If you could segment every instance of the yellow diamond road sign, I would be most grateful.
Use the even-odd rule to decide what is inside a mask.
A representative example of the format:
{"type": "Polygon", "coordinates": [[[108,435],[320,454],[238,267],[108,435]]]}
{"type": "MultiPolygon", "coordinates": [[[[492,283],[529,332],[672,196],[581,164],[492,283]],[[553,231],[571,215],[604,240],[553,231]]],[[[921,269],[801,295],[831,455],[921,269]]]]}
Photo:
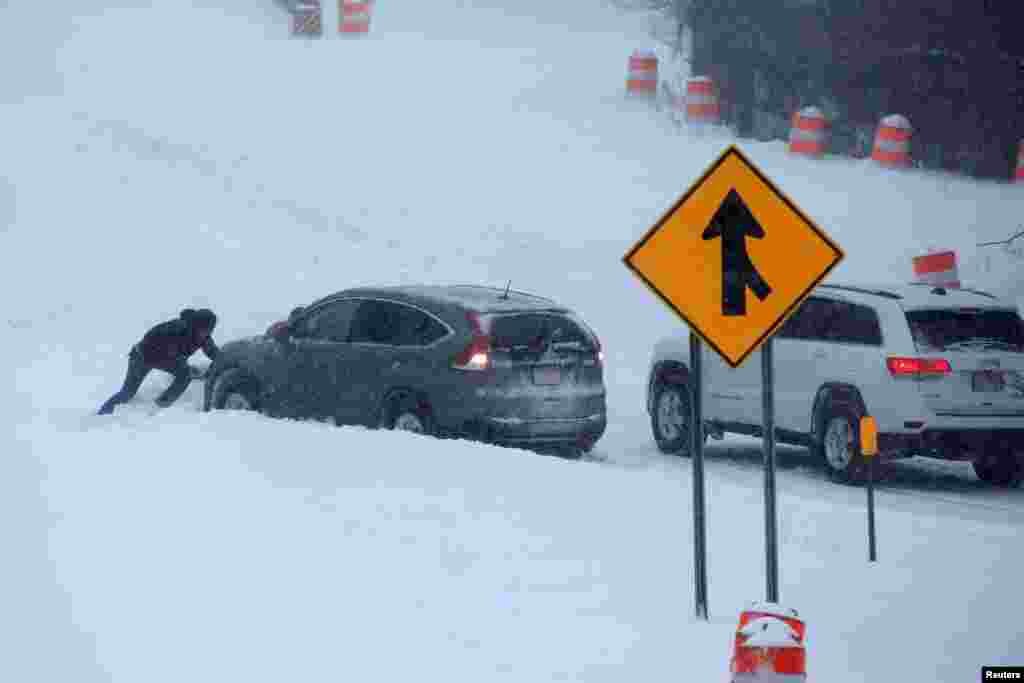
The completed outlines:
{"type": "Polygon", "coordinates": [[[844,257],[843,251],[734,146],[730,146],[624,258],[626,264],[733,368],[738,366],[783,324],[803,300],[844,257]]]}

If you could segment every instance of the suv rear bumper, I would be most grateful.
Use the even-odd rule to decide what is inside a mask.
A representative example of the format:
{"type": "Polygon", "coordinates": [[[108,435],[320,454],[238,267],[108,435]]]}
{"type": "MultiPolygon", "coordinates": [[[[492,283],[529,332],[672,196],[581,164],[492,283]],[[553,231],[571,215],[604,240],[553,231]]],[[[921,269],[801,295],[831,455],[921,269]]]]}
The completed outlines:
{"type": "Polygon", "coordinates": [[[1011,446],[1018,452],[1024,451],[1024,428],[983,429],[933,428],[916,433],[880,433],[878,446],[881,453],[890,457],[902,455],[916,455],[951,460],[972,460],[982,453],[1011,446]]]}
{"type": "Polygon", "coordinates": [[[588,449],[602,437],[607,427],[607,416],[602,412],[581,418],[532,419],[487,417],[472,421],[464,426],[464,432],[468,435],[488,442],[505,445],[516,445],[542,447],[547,446],[576,446],[588,449]]]}

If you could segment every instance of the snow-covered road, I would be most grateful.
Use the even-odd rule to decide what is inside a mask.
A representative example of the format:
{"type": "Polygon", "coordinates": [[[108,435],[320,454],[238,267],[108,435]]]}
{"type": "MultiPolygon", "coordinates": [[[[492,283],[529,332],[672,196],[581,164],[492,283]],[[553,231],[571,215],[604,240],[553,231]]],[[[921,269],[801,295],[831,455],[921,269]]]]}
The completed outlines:
{"type": "MultiPolygon", "coordinates": [[[[757,440],[734,438],[708,445],[710,624],[692,621],[690,462],[660,455],[653,446],[643,399],[651,345],[681,325],[622,265],[621,256],[732,139],[677,130],[651,107],[622,98],[627,55],[647,42],[648,19],[595,0],[393,0],[376,4],[371,35],[357,41],[291,41],[279,10],[244,0],[194,0],[183,5],[83,0],[72,5],[24,3],[5,8],[0,43],[20,55],[0,98],[0,278],[8,381],[0,386],[5,433],[0,462],[0,605],[0,681],[180,681],[446,678],[450,680],[725,680],[736,613],[746,601],[763,597],[761,475],[757,440]],[[90,415],[123,378],[126,351],[146,328],[188,306],[217,310],[219,342],[260,332],[294,306],[354,284],[457,281],[504,285],[510,277],[517,288],[549,294],[576,308],[600,334],[607,355],[610,425],[593,462],[568,462],[510,450],[234,415],[202,415],[197,385],[174,407],[151,418],[146,411],[167,380],[150,378],[135,402],[107,419],[90,415]]],[[[833,485],[801,449],[779,447],[781,595],[808,619],[810,679],[972,681],[981,665],[1021,663],[1024,640],[1012,598],[1019,593],[1024,492],[985,487],[962,465],[895,463],[878,494],[880,564],[866,563],[864,490],[833,485]]],[[[842,246],[848,255],[835,277],[873,281],[910,276],[910,257],[933,245],[958,250],[963,280],[1024,301],[1021,264],[1007,256],[986,260],[973,245],[1011,234],[1020,218],[1021,188],[920,173],[890,173],[853,160],[802,161],[788,156],[782,143],[741,142],[742,149],[842,246]]]]}

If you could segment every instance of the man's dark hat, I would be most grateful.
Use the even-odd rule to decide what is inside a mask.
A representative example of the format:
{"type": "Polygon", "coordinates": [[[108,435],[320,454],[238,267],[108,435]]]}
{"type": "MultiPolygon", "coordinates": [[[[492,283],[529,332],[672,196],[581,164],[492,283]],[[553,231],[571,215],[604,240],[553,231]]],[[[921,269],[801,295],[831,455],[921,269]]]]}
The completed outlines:
{"type": "Polygon", "coordinates": [[[195,327],[211,330],[216,326],[217,318],[213,311],[206,308],[200,309],[184,309],[181,313],[181,318],[190,323],[195,327]]]}

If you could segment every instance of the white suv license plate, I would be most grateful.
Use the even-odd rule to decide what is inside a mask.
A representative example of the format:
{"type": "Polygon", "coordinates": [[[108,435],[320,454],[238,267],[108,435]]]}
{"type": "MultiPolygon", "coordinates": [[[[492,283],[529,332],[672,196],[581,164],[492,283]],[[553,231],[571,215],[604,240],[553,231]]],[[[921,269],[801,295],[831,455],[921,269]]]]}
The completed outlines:
{"type": "Polygon", "coordinates": [[[972,390],[975,392],[982,392],[991,393],[1004,391],[1005,387],[1005,379],[1002,371],[977,371],[972,374],[972,390]]]}
{"type": "Polygon", "coordinates": [[[562,375],[560,367],[556,366],[541,366],[533,368],[533,379],[535,384],[542,385],[557,385],[561,383],[562,379],[562,375]]]}

